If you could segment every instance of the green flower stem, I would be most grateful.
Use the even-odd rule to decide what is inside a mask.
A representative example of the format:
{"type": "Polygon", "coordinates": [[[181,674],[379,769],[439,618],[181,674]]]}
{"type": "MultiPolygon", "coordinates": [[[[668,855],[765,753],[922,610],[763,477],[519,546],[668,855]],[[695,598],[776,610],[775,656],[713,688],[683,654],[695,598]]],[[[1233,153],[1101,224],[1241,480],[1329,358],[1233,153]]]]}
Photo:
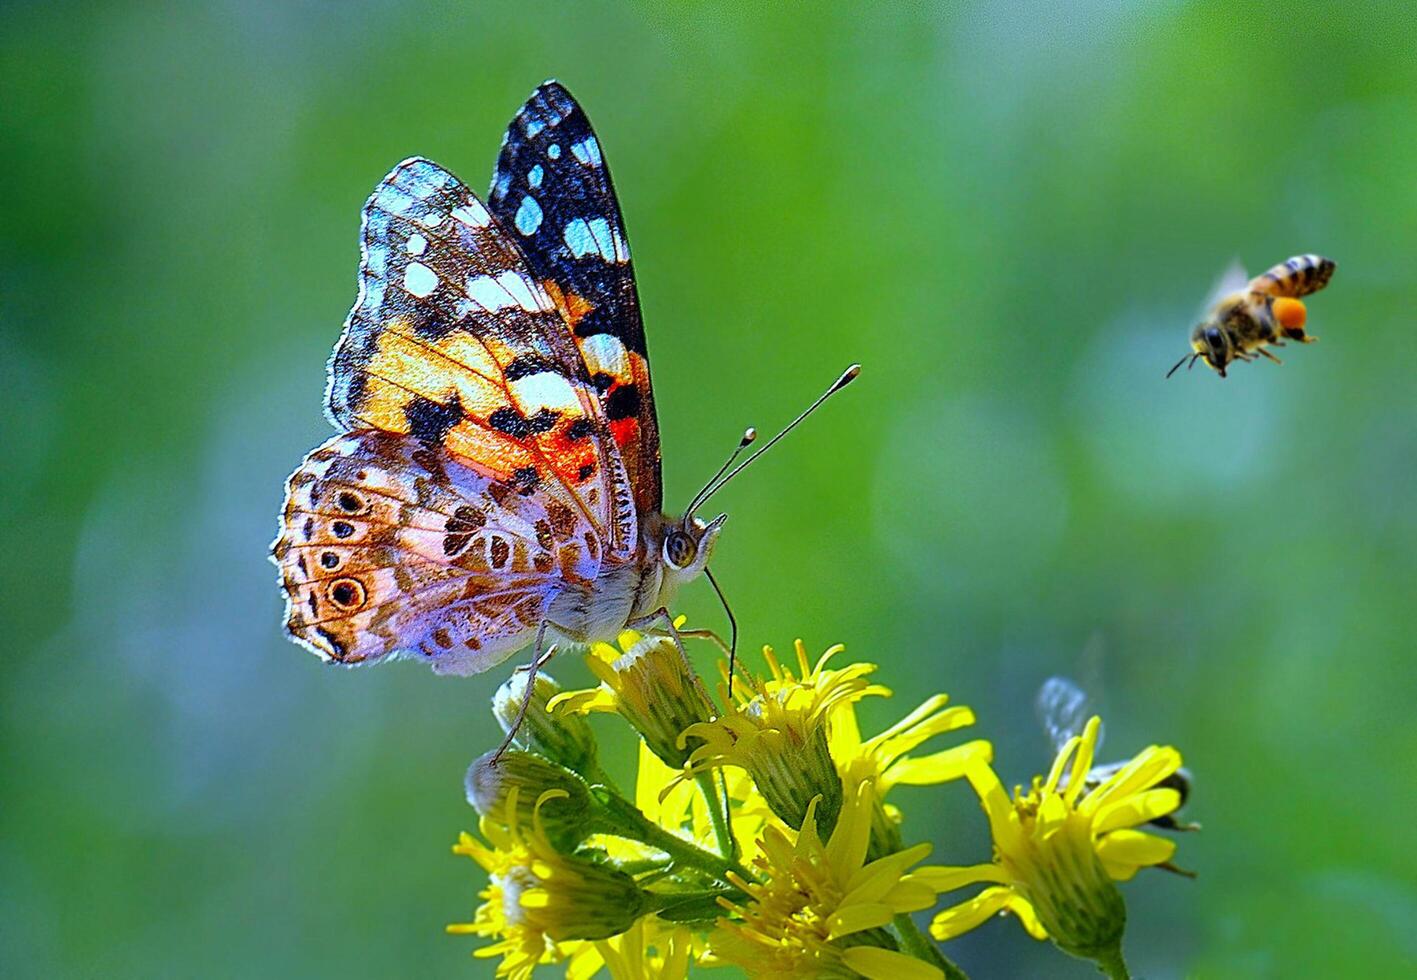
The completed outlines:
{"type": "Polygon", "coordinates": [[[726,793],[721,797],[715,784],[712,771],[702,771],[696,775],[696,781],[704,797],[711,819],[719,851],[727,861],[733,861],[736,857],[736,843],[733,838],[726,815],[726,810],[729,804],[726,793]]]}
{"type": "Polygon", "coordinates": [[[902,950],[916,958],[935,966],[941,970],[947,980],[968,980],[967,974],[949,959],[921,932],[911,916],[906,913],[897,913],[892,920],[900,940],[902,950]]]}
{"type": "Polygon", "coordinates": [[[1103,951],[1095,956],[1095,961],[1100,971],[1112,980],[1131,980],[1131,976],[1125,963],[1119,943],[1110,950],[1103,951]]]}
{"type": "Polygon", "coordinates": [[[653,824],[630,802],[618,796],[603,792],[596,794],[602,807],[597,821],[597,829],[603,832],[640,841],[669,855],[674,862],[700,871],[725,884],[733,885],[727,875],[731,871],[747,881],[754,880],[751,874],[737,862],[708,852],[653,824]]]}

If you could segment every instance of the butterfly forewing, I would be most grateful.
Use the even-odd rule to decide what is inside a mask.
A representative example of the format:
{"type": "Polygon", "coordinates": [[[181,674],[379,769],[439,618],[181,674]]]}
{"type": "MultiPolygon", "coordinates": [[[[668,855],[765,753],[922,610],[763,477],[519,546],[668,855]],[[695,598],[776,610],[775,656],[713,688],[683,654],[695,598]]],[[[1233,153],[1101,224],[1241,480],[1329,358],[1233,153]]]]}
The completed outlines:
{"type": "Polygon", "coordinates": [[[560,87],[549,82],[523,107],[509,131],[489,210],[456,177],[426,159],[408,159],[393,169],[371,196],[363,212],[359,295],[331,360],[327,401],[330,418],[343,432],[310,454],[290,479],[274,554],[287,598],[287,631],[327,660],[355,664],[403,654],[426,659],[439,671],[465,673],[486,669],[524,646],[546,625],[573,639],[610,636],[623,627],[655,581],[640,542],[641,521],[660,507],[659,448],[642,326],[619,207],[586,116],[560,87]]]}
{"type": "Polygon", "coordinates": [[[571,325],[588,373],[601,398],[604,412],[632,484],[639,514],[658,513],[662,506],[660,452],[643,325],[622,215],[602,150],[584,111],[560,84],[548,81],[536,90],[511,123],[494,175],[488,203],[503,227],[517,238],[531,269],[571,325]]]}
{"type": "Polygon", "coordinates": [[[331,362],[328,398],[332,420],[348,430],[369,428],[412,437],[443,449],[486,477],[510,486],[521,495],[541,494],[584,513],[610,554],[628,555],[635,546],[635,521],[627,475],[607,431],[606,417],[559,309],[530,271],[517,245],[462,182],[429,160],[411,159],[394,168],[370,198],[364,210],[360,294],[331,362]]]}
{"type": "Polygon", "coordinates": [[[407,436],[368,431],[337,436],[311,453],[289,480],[281,535],[274,546],[287,597],[287,631],[326,659],[347,663],[370,661],[401,653],[428,659],[442,672],[468,673],[488,669],[527,643],[558,590],[567,582],[592,583],[602,565],[599,539],[582,513],[543,493],[524,494],[431,445],[407,436]]]}

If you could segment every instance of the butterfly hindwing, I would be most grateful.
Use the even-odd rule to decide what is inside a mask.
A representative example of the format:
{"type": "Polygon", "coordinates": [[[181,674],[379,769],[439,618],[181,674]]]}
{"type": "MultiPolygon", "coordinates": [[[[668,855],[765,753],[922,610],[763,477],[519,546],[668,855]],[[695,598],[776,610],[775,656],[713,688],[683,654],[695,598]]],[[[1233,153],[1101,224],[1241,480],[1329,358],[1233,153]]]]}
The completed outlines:
{"type": "Polygon", "coordinates": [[[427,660],[441,673],[474,673],[491,667],[528,643],[557,593],[568,584],[592,583],[601,568],[601,542],[582,513],[544,492],[522,495],[515,486],[492,478],[437,446],[409,437],[368,430],[334,437],[311,453],[288,481],[280,536],[273,547],[287,599],[286,631],[327,660],[344,663],[372,662],[397,654],[427,660]]]}
{"type": "Polygon", "coordinates": [[[359,297],[331,361],[328,400],[331,419],[345,430],[374,429],[435,445],[486,478],[526,496],[538,494],[585,515],[611,555],[628,555],[638,543],[629,481],[609,433],[607,418],[558,307],[529,269],[520,248],[465,185],[435,163],[415,157],[396,166],[375,191],[364,208],[359,297]]]}
{"type": "Polygon", "coordinates": [[[562,85],[550,80],[535,91],[510,124],[494,175],[488,203],[501,224],[518,240],[532,271],[570,323],[589,377],[599,392],[606,417],[629,476],[639,514],[658,513],[662,506],[660,450],[643,325],[622,214],[600,146],[585,113],[562,85]]]}

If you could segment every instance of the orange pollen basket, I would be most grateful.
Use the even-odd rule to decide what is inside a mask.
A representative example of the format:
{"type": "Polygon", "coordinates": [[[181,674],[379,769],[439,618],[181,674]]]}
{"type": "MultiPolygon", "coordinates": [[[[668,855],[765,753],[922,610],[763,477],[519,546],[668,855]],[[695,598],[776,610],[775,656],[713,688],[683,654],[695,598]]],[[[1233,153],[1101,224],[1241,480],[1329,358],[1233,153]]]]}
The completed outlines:
{"type": "Polygon", "coordinates": [[[1303,327],[1306,321],[1306,308],[1303,302],[1297,299],[1284,297],[1275,300],[1273,307],[1276,318],[1284,329],[1297,329],[1303,327]]]}

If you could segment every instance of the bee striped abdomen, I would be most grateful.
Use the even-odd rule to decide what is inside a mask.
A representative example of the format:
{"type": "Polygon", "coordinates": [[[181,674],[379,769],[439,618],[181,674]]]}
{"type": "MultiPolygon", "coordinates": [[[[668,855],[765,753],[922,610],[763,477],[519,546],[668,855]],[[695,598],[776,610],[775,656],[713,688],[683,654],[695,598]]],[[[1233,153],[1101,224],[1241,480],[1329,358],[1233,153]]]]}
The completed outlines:
{"type": "Polygon", "coordinates": [[[1324,288],[1328,283],[1336,267],[1335,261],[1315,254],[1307,254],[1290,258],[1251,280],[1252,291],[1279,297],[1299,298],[1324,288]]]}

